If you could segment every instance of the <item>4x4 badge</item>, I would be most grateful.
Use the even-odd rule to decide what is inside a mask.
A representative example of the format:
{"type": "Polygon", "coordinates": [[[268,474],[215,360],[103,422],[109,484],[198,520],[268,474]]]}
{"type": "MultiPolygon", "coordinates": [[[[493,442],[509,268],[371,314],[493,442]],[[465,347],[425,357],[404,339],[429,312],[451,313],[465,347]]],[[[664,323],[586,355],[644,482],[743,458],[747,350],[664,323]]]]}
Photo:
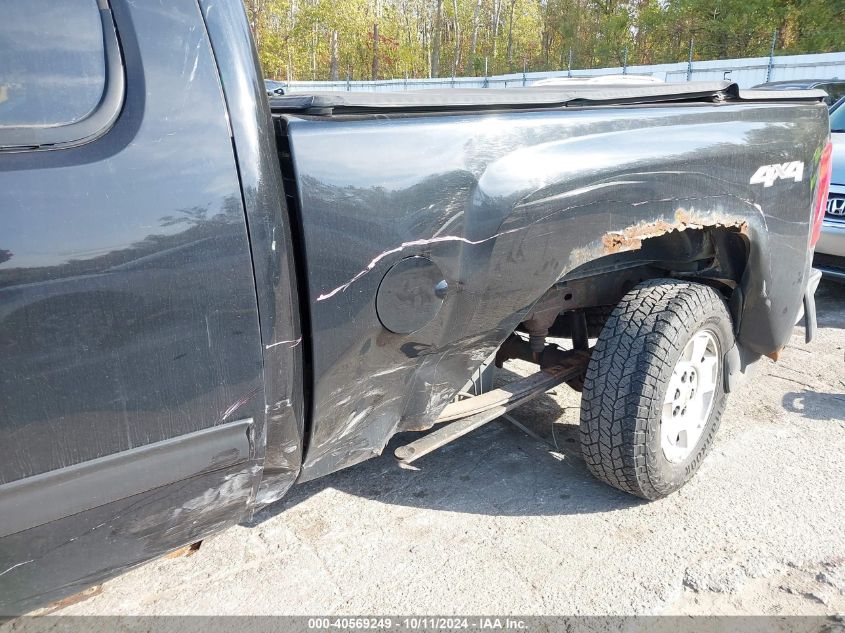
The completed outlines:
{"type": "Polygon", "coordinates": [[[749,184],[762,184],[766,187],[771,187],[778,179],[794,179],[795,183],[803,181],[804,167],[804,163],[800,161],[794,161],[781,164],[765,165],[760,167],[752,177],[749,184]]]}

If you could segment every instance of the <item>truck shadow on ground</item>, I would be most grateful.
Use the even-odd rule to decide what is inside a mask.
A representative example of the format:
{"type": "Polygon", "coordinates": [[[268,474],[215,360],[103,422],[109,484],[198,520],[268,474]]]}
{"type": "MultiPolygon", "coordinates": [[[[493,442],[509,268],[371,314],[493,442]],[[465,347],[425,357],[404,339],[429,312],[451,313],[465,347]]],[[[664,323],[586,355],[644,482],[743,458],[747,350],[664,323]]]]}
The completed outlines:
{"type": "MultiPolygon", "coordinates": [[[[508,516],[566,515],[613,511],[638,506],[644,502],[599,482],[589,472],[581,456],[578,440],[577,410],[571,411],[546,394],[512,412],[513,417],[540,437],[532,437],[503,419],[491,423],[418,460],[412,470],[400,468],[393,456],[395,448],[420,437],[419,433],[403,433],[394,437],[381,456],[326,477],[295,486],[283,500],[264,509],[256,515],[254,523],[259,523],[299,504],[323,490],[332,489],[382,503],[453,512],[508,516]]],[[[505,370],[501,370],[509,381],[518,377],[505,370]]]]}
{"type": "Polygon", "coordinates": [[[816,392],[807,390],[799,392],[790,392],[783,395],[782,404],[787,411],[798,413],[808,419],[824,421],[834,420],[845,421],[845,394],[816,392]]]}

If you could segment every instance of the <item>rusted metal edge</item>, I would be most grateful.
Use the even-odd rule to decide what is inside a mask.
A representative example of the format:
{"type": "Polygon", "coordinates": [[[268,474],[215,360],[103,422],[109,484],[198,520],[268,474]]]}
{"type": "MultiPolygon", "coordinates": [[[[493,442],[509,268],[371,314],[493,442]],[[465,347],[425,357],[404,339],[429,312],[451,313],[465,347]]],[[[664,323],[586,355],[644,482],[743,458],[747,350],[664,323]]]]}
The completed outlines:
{"type": "Polygon", "coordinates": [[[693,210],[687,210],[679,208],[675,213],[674,222],[661,219],[650,222],[644,222],[630,226],[620,231],[613,231],[605,234],[602,238],[602,246],[605,254],[612,254],[640,249],[644,240],[664,235],[673,232],[679,232],[689,229],[728,228],[744,234],[748,229],[747,221],[743,219],[714,213],[697,213],[693,210]]]}
{"type": "Polygon", "coordinates": [[[393,453],[401,465],[407,465],[487,423],[496,419],[505,413],[538,396],[554,387],[577,377],[585,370],[590,354],[584,351],[573,354],[573,362],[548,368],[510,385],[505,389],[496,390],[487,394],[455,404],[463,404],[484,398],[488,404],[479,410],[479,403],[468,409],[476,411],[446,425],[413,442],[399,447],[393,453]],[[502,393],[507,393],[509,397],[502,401],[502,393]],[[503,392],[497,395],[496,391],[503,392]]]}

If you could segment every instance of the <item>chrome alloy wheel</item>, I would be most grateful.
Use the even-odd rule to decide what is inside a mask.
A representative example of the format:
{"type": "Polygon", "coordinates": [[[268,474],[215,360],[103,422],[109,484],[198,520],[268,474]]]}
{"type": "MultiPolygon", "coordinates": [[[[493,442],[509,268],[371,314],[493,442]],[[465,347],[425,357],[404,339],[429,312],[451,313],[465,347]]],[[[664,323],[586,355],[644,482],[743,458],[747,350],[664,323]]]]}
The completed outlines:
{"type": "Polygon", "coordinates": [[[718,342],[711,330],[703,329],[695,333],[689,340],[675,366],[667,388],[662,411],[660,435],[661,447],[665,457],[669,462],[678,463],[687,459],[695,447],[709,419],[720,374],[721,356],[718,342]]]}

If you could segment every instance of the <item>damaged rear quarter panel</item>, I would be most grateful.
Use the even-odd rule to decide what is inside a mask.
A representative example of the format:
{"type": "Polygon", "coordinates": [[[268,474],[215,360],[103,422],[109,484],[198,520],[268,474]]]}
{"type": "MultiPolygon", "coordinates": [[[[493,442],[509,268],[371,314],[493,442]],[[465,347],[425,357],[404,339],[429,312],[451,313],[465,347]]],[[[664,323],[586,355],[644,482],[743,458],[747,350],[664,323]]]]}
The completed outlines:
{"type": "Polygon", "coordinates": [[[806,271],[813,154],[824,139],[823,107],[755,104],[601,108],[465,115],[285,120],[294,159],[308,268],[314,369],[312,429],[302,477],[310,479],[378,454],[395,431],[426,428],[479,364],[503,341],[535,302],[556,281],[579,265],[607,254],[638,248],[642,240],[670,231],[721,225],[745,233],[751,246],[748,271],[741,284],[746,300],[739,340],[760,354],[773,350],[787,339],[800,303],[806,271]],[[381,327],[375,308],[375,294],[385,273],[397,260],[414,255],[428,256],[442,270],[451,290],[434,319],[413,334],[394,334],[381,327]],[[770,188],[748,184],[760,165],[803,159],[808,174],[802,182],[783,181],[770,188]]]}

